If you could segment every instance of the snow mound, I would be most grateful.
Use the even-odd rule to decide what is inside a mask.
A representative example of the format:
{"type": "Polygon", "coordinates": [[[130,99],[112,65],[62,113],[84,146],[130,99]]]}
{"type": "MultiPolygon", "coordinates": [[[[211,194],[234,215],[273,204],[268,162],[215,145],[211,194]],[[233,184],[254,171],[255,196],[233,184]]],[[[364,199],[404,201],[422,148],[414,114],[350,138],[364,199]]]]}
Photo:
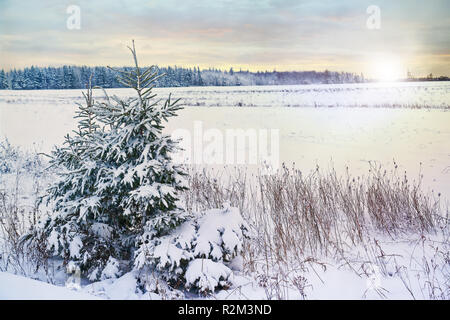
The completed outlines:
{"type": "Polygon", "coordinates": [[[97,295],[108,299],[119,300],[136,300],[141,298],[141,295],[137,289],[137,283],[136,276],[132,273],[125,273],[122,277],[115,279],[113,278],[95,282],[84,287],[83,291],[88,293],[97,295]]]}
{"type": "Polygon", "coordinates": [[[203,217],[199,219],[198,224],[197,238],[194,253],[195,257],[200,257],[209,258],[215,261],[229,261],[239,253],[242,249],[242,240],[244,237],[244,232],[248,229],[238,209],[225,205],[224,210],[217,209],[209,210],[203,217]]]}
{"type": "Polygon", "coordinates": [[[209,259],[196,259],[190,262],[185,275],[186,281],[186,287],[190,287],[192,286],[200,289],[201,292],[213,292],[217,286],[225,286],[232,272],[229,268],[222,263],[215,262],[209,259]]]}
{"type": "Polygon", "coordinates": [[[5,272],[0,272],[0,300],[17,300],[15,299],[23,300],[88,300],[98,299],[100,298],[86,293],[71,290],[65,287],[60,287],[43,282],[31,279],[5,272]]]}

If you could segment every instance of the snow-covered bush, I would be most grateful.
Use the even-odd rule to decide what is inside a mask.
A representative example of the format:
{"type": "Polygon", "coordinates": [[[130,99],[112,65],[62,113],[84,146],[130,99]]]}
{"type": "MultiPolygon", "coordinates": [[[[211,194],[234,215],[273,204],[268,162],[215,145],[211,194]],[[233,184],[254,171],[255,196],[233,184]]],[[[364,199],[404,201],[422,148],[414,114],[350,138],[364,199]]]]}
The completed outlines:
{"type": "Polygon", "coordinates": [[[248,237],[248,228],[238,209],[226,206],[222,209],[213,209],[193,217],[182,224],[168,235],[160,238],[153,238],[145,233],[141,238],[141,244],[136,253],[135,268],[140,269],[156,270],[168,281],[175,286],[183,286],[188,289],[192,289],[204,294],[212,292],[216,289],[227,285],[232,272],[227,265],[234,258],[241,253],[244,238],[248,237]]]}
{"type": "Polygon", "coordinates": [[[0,141],[0,174],[6,174],[11,172],[14,171],[15,167],[17,166],[16,163],[19,157],[19,151],[17,148],[13,148],[9,142],[9,141],[5,139],[4,141],[0,141]]]}
{"type": "Polygon", "coordinates": [[[165,235],[184,221],[187,215],[178,205],[178,193],[185,189],[184,172],[180,166],[172,163],[170,154],[177,149],[177,144],[168,136],[162,134],[163,122],[175,115],[180,106],[169,97],[162,105],[152,92],[153,84],[160,76],[155,66],[144,70],[139,68],[133,43],[131,50],[136,67],[128,72],[121,71],[118,80],[136,91],[136,96],[123,100],[115,96],[110,97],[105,93],[105,102],[94,101],[91,87],[84,96],[86,101],[84,106],[80,105],[77,116],[79,120],[78,131],[72,136],[67,135],[64,146],[54,149],[51,164],[56,168],[59,177],[50,188],[48,199],[55,204],[55,214],[41,222],[23,238],[24,242],[32,241],[44,235],[48,242],[48,250],[51,254],[79,267],[82,274],[93,281],[117,276],[132,268],[137,241],[144,233],[150,241],[165,235]]]}
{"type": "Polygon", "coordinates": [[[36,174],[41,171],[43,165],[37,153],[29,152],[24,151],[17,147],[11,145],[7,138],[3,140],[0,140],[0,175],[8,174],[12,173],[16,174],[21,173],[31,173],[36,174]]]}

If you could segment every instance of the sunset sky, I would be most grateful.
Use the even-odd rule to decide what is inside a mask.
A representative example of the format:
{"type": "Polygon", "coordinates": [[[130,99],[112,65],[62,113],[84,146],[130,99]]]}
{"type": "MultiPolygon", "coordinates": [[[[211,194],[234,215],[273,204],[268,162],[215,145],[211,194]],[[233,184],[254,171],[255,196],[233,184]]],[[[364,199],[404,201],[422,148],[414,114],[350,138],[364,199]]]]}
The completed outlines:
{"type": "Polygon", "coordinates": [[[59,0],[31,1],[18,1],[0,0],[0,68],[8,69],[36,65],[107,65],[122,66],[131,64],[129,53],[126,48],[134,38],[142,65],[157,64],[161,66],[173,65],[206,68],[210,67],[258,70],[324,70],[362,72],[369,77],[381,77],[387,74],[404,78],[408,69],[415,75],[450,75],[450,0],[403,0],[399,1],[365,0],[324,1],[310,0],[208,0],[93,1],[59,0]],[[71,4],[80,7],[80,29],[67,29],[67,9],[71,4]],[[380,7],[381,19],[380,29],[368,29],[366,22],[370,15],[366,11],[371,4],[380,7]]]}

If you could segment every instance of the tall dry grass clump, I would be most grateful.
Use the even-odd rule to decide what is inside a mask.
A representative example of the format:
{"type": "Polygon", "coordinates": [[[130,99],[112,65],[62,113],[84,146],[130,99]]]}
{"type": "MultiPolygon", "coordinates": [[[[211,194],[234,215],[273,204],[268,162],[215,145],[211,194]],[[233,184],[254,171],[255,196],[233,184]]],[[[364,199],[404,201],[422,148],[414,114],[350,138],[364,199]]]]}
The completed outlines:
{"type": "Polygon", "coordinates": [[[439,196],[424,193],[421,188],[421,177],[411,182],[406,175],[399,175],[396,169],[388,172],[380,166],[371,166],[366,176],[352,177],[348,172],[340,177],[334,169],[323,173],[319,168],[307,174],[295,168],[284,167],[272,175],[251,174],[242,169],[232,168],[222,171],[190,169],[190,187],[186,194],[187,207],[191,210],[200,210],[219,206],[225,202],[240,208],[253,225],[260,240],[268,249],[282,260],[290,253],[318,255],[328,255],[345,248],[362,242],[365,236],[374,232],[392,236],[411,233],[419,234],[433,231],[437,224],[448,221],[439,213],[440,205],[439,196]]]}
{"type": "Polygon", "coordinates": [[[23,234],[32,226],[37,224],[42,215],[39,198],[45,190],[45,183],[51,176],[48,171],[44,176],[43,171],[45,166],[36,152],[26,152],[11,145],[8,140],[0,141],[0,271],[8,271],[24,275],[32,275],[41,267],[46,270],[48,260],[44,250],[46,245],[45,241],[37,242],[35,247],[25,247],[20,240],[23,234]]]}

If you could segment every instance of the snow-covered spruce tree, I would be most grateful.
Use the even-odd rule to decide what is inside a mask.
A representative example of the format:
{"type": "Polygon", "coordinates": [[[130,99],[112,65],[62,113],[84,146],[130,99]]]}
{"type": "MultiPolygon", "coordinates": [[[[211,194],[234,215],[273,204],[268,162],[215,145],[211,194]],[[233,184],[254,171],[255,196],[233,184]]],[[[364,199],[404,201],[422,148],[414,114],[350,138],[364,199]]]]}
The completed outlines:
{"type": "Polygon", "coordinates": [[[85,106],[79,105],[78,117],[79,121],[78,129],[73,136],[66,135],[64,146],[53,150],[52,165],[60,169],[59,178],[49,189],[49,199],[55,203],[55,215],[42,222],[27,239],[43,235],[48,238],[48,248],[53,255],[61,257],[71,268],[78,267],[91,281],[118,276],[133,267],[134,253],[144,233],[151,239],[165,235],[184,221],[187,215],[178,205],[178,193],[185,189],[184,172],[181,167],[171,161],[170,153],[176,151],[177,145],[170,137],[162,134],[163,122],[175,115],[180,106],[169,98],[161,103],[152,92],[154,82],[161,76],[154,66],[144,70],[139,68],[134,43],[130,49],[136,66],[128,72],[118,70],[118,81],[135,90],[137,96],[123,100],[115,96],[110,97],[105,93],[105,102],[94,102],[91,87],[84,96],[86,101],[85,106]]]}

